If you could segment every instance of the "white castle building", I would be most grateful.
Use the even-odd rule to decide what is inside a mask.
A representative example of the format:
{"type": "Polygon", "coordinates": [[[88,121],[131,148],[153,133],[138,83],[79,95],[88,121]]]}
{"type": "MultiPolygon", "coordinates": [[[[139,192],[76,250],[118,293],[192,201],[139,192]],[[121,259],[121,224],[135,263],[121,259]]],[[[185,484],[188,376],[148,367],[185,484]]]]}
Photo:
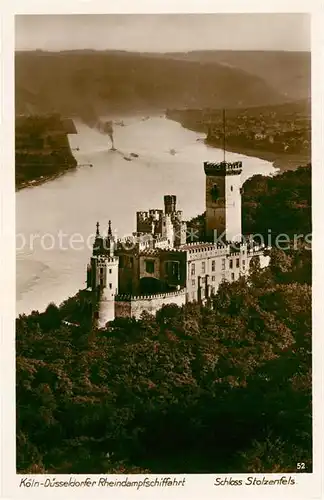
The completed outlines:
{"type": "Polygon", "coordinates": [[[204,162],[204,168],[206,179],[206,241],[186,242],[187,227],[182,218],[182,212],[176,209],[176,196],[167,194],[164,198],[164,209],[151,209],[147,212],[137,212],[137,227],[132,236],[122,239],[116,239],[112,233],[110,220],[107,235],[100,235],[98,222],[97,231],[87,275],[87,289],[93,294],[95,306],[94,316],[99,328],[118,317],[132,317],[139,318],[144,310],[153,314],[165,304],[176,304],[180,306],[193,300],[205,305],[216,292],[221,282],[226,281],[232,282],[240,277],[248,274],[252,259],[258,259],[261,269],[269,264],[269,257],[265,255],[266,247],[261,247],[250,241],[243,241],[241,225],[241,182],[242,162],[230,163],[226,162],[214,163],[204,162]]]}

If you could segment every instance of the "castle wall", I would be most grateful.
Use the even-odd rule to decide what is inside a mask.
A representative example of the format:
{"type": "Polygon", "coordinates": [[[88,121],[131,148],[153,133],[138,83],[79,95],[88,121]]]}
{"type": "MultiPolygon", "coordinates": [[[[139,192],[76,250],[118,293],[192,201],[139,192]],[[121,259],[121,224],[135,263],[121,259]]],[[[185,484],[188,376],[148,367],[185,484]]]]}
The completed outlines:
{"type": "Polygon", "coordinates": [[[131,301],[127,301],[127,300],[124,301],[120,300],[116,300],[115,303],[115,317],[117,318],[119,317],[128,318],[132,317],[131,310],[131,301]]]}
{"type": "Polygon", "coordinates": [[[200,243],[195,244],[189,244],[182,247],[187,253],[187,275],[186,279],[187,301],[203,301],[212,294],[216,294],[220,284],[223,281],[234,282],[242,276],[247,276],[252,258],[257,256],[260,260],[260,267],[263,268],[269,265],[270,258],[264,255],[263,249],[253,248],[249,250],[247,245],[240,245],[237,252],[231,251],[229,246],[217,246],[212,244],[200,243]]]}
{"type": "Polygon", "coordinates": [[[229,247],[220,247],[210,244],[192,244],[187,246],[187,257],[188,261],[187,272],[187,301],[202,301],[212,294],[216,293],[220,283],[227,278],[228,272],[228,261],[227,256],[229,252],[229,247]]]}
{"type": "Polygon", "coordinates": [[[167,250],[160,254],[161,272],[160,279],[170,286],[178,286],[182,287],[186,286],[186,261],[187,257],[186,252],[180,251],[167,251],[167,250]]]}
{"type": "Polygon", "coordinates": [[[159,256],[155,256],[145,255],[139,257],[139,279],[146,278],[151,278],[160,279],[160,263],[159,256]],[[152,273],[147,271],[146,266],[147,268],[147,262],[152,264],[154,268],[154,270],[152,273]]]}
{"type": "Polygon", "coordinates": [[[115,318],[115,302],[114,298],[115,297],[111,298],[109,292],[107,294],[105,289],[100,298],[99,305],[98,314],[99,312],[98,323],[98,327],[100,328],[104,328],[107,322],[113,321],[115,318]]]}
{"type": "Polygon", "coordinates": [[[180,307],[186,303],[186,294],[184,289],[177,292],[165,294],[160,294],[149,296],[126,297],[119,296],[116,301],[116,317],[132,317],[139,319],[144,311],[154,315],[164,305],[175,304],[180,307]]]}

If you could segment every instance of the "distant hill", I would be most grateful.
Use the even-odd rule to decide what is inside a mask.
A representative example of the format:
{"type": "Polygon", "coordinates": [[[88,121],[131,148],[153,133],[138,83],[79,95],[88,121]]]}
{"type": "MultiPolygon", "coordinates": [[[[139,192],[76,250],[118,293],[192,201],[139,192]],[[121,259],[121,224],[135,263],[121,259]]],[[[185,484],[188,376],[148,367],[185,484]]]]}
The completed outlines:
{"type": "Polygon", "coordinates": [[[240,69],[261,78],[279,92],[287,98],[293,100],[306,99],[311,96],[311,56],[310,52],[259,51],[195,51],[186,53],[168,53],[163,56],[167,58],[204,63],[214,63],[221,64],[234,69],[240,69]]]}
{"type": "Polygon", "coordinates": [[[224,106],[230,108],[275,104],[286,101],[288,97],[274,88],[272,84],[240,67],[232,68],[216,61],[206,61],[207,56],[194,53],[187,55],[161,55],[120,52],[100,52],[84,50],[86,51],[48,52],[37,51],[31,52],[17,52],[15,56],[16,80],[16,113],[47,112],[57,112],[65,115],[116,112],[153,111],[183,107],[196,108],[211,107],[216,108],[224,106]]]}

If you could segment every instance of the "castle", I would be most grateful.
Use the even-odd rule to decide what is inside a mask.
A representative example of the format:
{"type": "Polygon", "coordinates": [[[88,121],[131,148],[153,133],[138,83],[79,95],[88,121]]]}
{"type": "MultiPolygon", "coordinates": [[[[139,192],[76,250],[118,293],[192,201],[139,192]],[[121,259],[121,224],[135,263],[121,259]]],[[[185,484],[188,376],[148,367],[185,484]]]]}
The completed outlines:
{"type": "Polygon", "coordinates": [[[205,241],[187,243],[187,225],[176,205],[176,195],[164,195],[164,210],[158,209],[137,212],[136,220],[137,224],[136,231],[129,237],[118,239],[113,236],[110,220],[107,235],[100,235],[98,222],[91,260],[87,270],[87,290],[92,293],[94,300],[94,316],[99,328],[118,317],[140,317],[144,310],[153,314],[165,304],[175,304],[179,306],[191,301],[197,301],[202,304],[206,304],[212,295],[216,293],[221,282],[225,280],[231,282],[248,273],[252,259],[258,259],[261,269],[269,264],[269,257],[265,255],[265,247],[258,246],[252,241],[243,241],[241,226],[241,182],[242,162],[229,163],[224,161],[219,163],[204,162],[204,170],[206,177],[206,214],[205,241]]]}

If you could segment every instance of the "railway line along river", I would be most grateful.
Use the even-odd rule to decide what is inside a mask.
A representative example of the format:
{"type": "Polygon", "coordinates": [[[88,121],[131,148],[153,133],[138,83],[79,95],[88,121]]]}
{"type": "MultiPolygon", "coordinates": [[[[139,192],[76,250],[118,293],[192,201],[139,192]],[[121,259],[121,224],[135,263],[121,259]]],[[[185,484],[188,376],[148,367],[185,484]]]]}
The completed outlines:
{"type": "MultiPolygon", "coordinates": [[[[136,230],[136,211],[162,207],[164,194],[177,194],[177,204],[184,214],[184,218],[188,219],[204,211],[205,197],[205,178],[202,161],[222,161],[223,151],[204,145],[202,134],[184,129],[180,124],[161,117],[152,117],[145,119],[138,117],[128,117],[114,127],[115,152],[109,150],[111,144],[108,136],[79,122],[75,122],[79,134],[69,136],[71,148],[75,149],[74,154],[80,165],[92,164],[93,168],[83,166],[44,184],[23,189],[16,193],[17,273],[16,281],[17,297],[17,315],[35,310],[43,311],[50,302],[60,303],[85,286],[86,268],[91,252],[91,241],[99,220],[102,233],[107,230],[109,218],[119,238],[136,230]]],[[[231,161],[243,160],[242,182],[254,174],[268,175],[275,172],[274,166],[267,161],[232,153],[226,153],[226,160],[231,161]]]]}

